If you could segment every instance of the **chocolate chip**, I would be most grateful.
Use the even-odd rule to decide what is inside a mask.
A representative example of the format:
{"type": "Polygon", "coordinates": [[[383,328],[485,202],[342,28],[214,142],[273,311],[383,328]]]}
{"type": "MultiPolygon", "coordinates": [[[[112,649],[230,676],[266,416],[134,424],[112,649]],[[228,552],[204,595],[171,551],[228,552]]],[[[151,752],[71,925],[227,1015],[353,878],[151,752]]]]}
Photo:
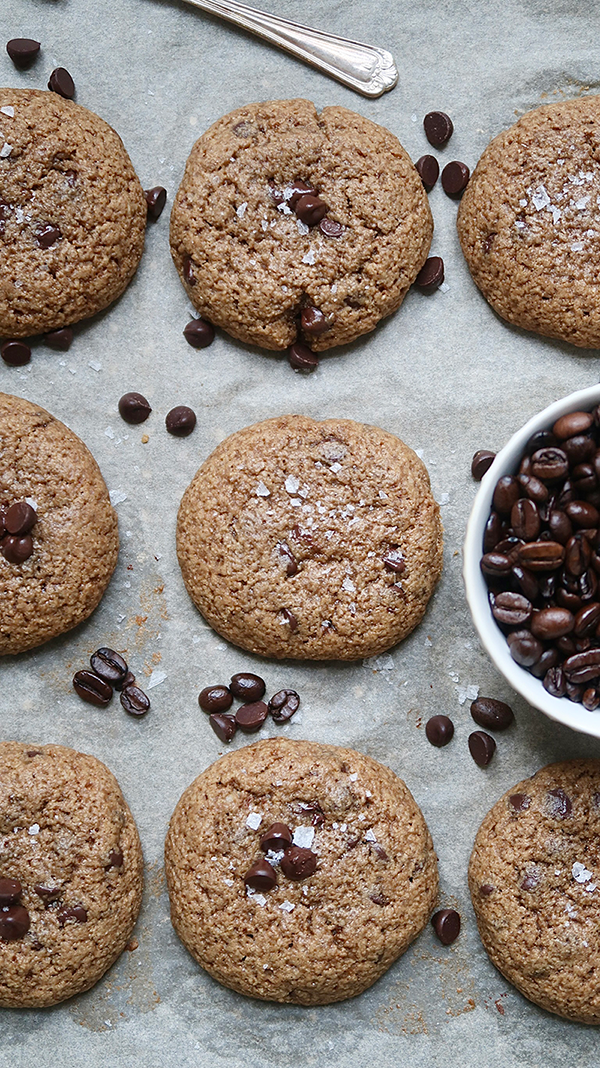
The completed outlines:
{"type": "Polygon", "coordinates": [[[448,717],[444,715],[435,715],[428,720],[425,729],[426,737],[431,744],[437,747],[443,747],[451,741],[454,733],[454,726],[452,720],[448,717]]]}
{"type": "Polygon", "coordinates": [[[499,731],[507,729],[514,721],[514,713],[509,705],[499,700],[480,696],[473,701],[470,708],[472,717],[477,724],[488,729],[499,731]]]}
{"type": "Polygon", "coordinates": [[[428,153],[419,158],[415,164],[415,167],[421,179],[426,190],[429,192],[435,185],[439,176],[439,164],[436,158],[428,153]]]}
{"type": "Polygon", "coordinates": [[[4,907],[14,904],[22,893],[22,885],[18,879],[8,878],[0,878],[0,906],[4,907]]]}
{"type": "Polygon", "coordinates": [[[11,366],[22,366],[28,363],[31,358],[31,347],[24,342],[17,340],[7,340],[2,345],[0,349],[0,354],[5,363],[11,366]]]}
{"type": "Polygon", "coordinates": [[[287,199],[287,202],[292,209],[295,209],[297,202],[304,196],[308,194],[316,196],[316,190],[311,186],[300,180],[294,180],[287,185],[284,191],[286,196],[281,199],[287,199]]]}
{"type": "Polygon", "coordinates": [[[194,272],[194,265],[191,257],[187,257],[184,262],[183,267],[184,281],[190,286],[196,285],[197,281],[194,272]]]}
{"type": "Polygon", "coordinates": [[[397,574],[401,574],[405,572],[406,568],[406,564],[402,552],[397,548],[392,548],[382,558],[385,568],[390,571],[397,574]]]}
{"type": "Polygon", "coordinates": [[[95,674],[113,686],[124,679],[127,673],[128,669],[127,663],[120,654],[110,648],[102,647],[95,651],[90,658],[91,667],[95,674]]]}
{"type": "Polygon", "coordinates": [[[207,347],[213,342],[215,335],[214,327],[206,320],[202,318],[191,319],[186,326],[183,331],[184,336],[189,345],[197,349],[202,349],[207,347]]]}
{"type": "Polygon", "coordinates": [[[527,794],[517,793],[509,796],[508,800],[511,806],[516,812],[525,811],[530,807],[531,799],[527,794]]]}
{"type": "Polygon", "coordinates": [[[291,577],[299,571],[297,560],[286,542],[278,542],[277,548],[285,564],[286,576],[291,577]]]}
{"type": "Polygon", "coordinates": [[[438,256],[433,256],[428,258],[415,279],[415,284],[424,294],[431,294],[437,290],[444,281],[444,264],[442,258],[438,256]]]}
{"type": "Polygon", "coordinates": [[[236,673],[231,677],[229,689],[234,696],[243,701],[259,701],[263,696],[266,689],[266,685],[263,679],[257,675],[249,672],[236,673]]]}
{"type": "Polygon", "coordinates": [[[369,894],[369,899],[376,904],[382,907],[390,903],[390,899],[385,896],[381,891],[375,891],[369,894]]]}
{"type": "Polygon", "coordinates": [[[244,704],[239,707],[235,715],[235,719],[238,727],[246,733],[253,733],[260,729],[267,717],[268,713],[268,706],[263,700],[250,703],[244,704]]]}
{"type": "Polygon", "coordinates": [[[301,881],[313,875],[317,866],[318,856],[309,849],[297,846],[292,846],[286,850],[283,857],[280,862],[283,873],[288,879],[295,881],[301,881]]]}
{"type": "Polygon", "coordinates": [[[29,914],[23,906],[17,905],[12,905],[7,908],[0,909],[0,938],[5,941],[9,942],[21,939],[28,932],[30,925],[30,919],[29,914]]]}
{"type": "Polygon", "coordinates": [[[292,611],[288,608],[284,608],[280,610],[284,620],[284,621],[290,628],[291,632],[295,632],[298,627],[298,622],[296,617],[292,611]]]}
{"type": "Polygon", "coordinates": [[[452,161],[445,166],[442,172],[442,186],[447,195],[453,198],[459,198],[464,191],[469,181],[470,175],[470,171],[467,165],[459,161],[452,161]]]}
{"type": "Polygon", "coordinates": [[[119,847],[110,851],[107,858],[108,862],[106,866],[106,870],[113,868],[122,868],[124,861],[123,852],[119,847]]]}
{"type": "Polygon", "coordinates": [[[474,453],[471,465],[471,472],[472,476],[476,481],[480,481],[490,468],[495,458],[496,454],[488,450],[479,450],[474,453]]]}
{"type": "Polygon", "coordinates": [[[130,392],[122,396],[118,403],[118,407],[119,413],[125,422],[131,425],[136,425],[142,423],[148,418],[152,411],[150,404],[144,396],[136,392],[130,392]]]}
{"type": "Polygon", "coordinates": [[[149,698],[139,687],[133,685],[123,688],[120,694],[120,702],[125,711],[132,716],[140,717],[145,715],[151,707],[149,698]]]}
{"type": "Polygon", "coordinates": [[[483,896],[489,896],[495,891],[496,887],[492,885],[488,884],[482,884],[479,888],[479,893],[483,896]]]}
{"type": "Polygon", "coordinates": [[[112,697],[113,691],[109,683],[102,679],[92,671],[84,670],[77,671],[73,678],[73,686],[78,695],[87,702],[95,705],[101,707],[107,706],[112,697]]]}
{"type": "Polygon", "coordinates": [[[572,803],[569,797],[561,787],[548,791],[548,806],[550,814],[553,818],[564,819],[570,817],[572,813],[572,803]]]}
{"type": "Polygon", "coordinates": [[[288,350],[288,360],[291,367],[295,370],[310,373],[314,372],[319,366],[319,359],[308,347],[300,342],[295,342],[288,350]]]}
{"type": "Polygon", "coordinates": [[[276,873],[271,864],[265,858],[260,858],[255,861],[247,872],[244,878],[245,885],[253,889],[259,891],[270,891],[277,883],[276,873]]]}
{"type": "Polygon", "coordinates": [[[525,891],[531,891],[535,889],[539,884],[539,876],[535,873],[530,873],[525,875],[525,876],[520,884],[520,888],[525,891]]]}
{"type": "Polygon", "coordinates": [[[206,686],[200,693],[198,699],[199,704],[203,711],[210,714],[225,711],[230,708],[233,701],[233,697],[231,692],[226,686],[220,685],[206,686]]]}
{"type": "Polygon", "coordinates": [[[62,236],[61,231],[56,227],[49,225],[47,225],[36,234],[36,240],[39,247],[46,250],[55,244],[62,236]]]}
{"type": "Polygon", "coordinates": [[[434,146],[440,146],[445,144],[450,138],[453,132],[453,124],[450,118],[447,114],[440,111],[434,111],[427,114],[423,121],[423,125],[426,136],[429,142],[434,146]]]}
{"type": "Polygon", "coordinates": [[[7,510],[4,516],[3,524],[7,532],[12,535],[23,535],[29,533],[37,521],[37,513],[31,505],[24,501],[20,501],[11,505],[7,510]]]}
{"type": "Polygon", "coordinates": [[[234,716],[217,713],[210,715],[209,722],[211,727],[217,736],[222,742],[227,743],[231,741],[237,730],[237,724],[234,716]]]}
{"type": "Polygon", "coordinates": [[[65,327],[50,332],[44,335],[44,342],[52,349],[58,351],[67,351],[72,343],[73,339],[73,331],[71,327],[65,327]]]}
{"type": "Polygon", "coordinates": [[[67,99],[72,99],[75,94],[75,86],[72,78],[69,72],[64,67],[59,67],[52,71],[48,83],[48,89],[58,94],[67,99]]]}
{"type": "Polygon", "coordinates": [[[431,922],[437,937],[443,945],[449,945],[453,943],[460,933],[461,921],[459,913],[455,910],[451,909],[443,909],[436,912],[433,916],[431,922]]]}
{"type": "Polygon", "coordinates": [[[325,217],[319,223],[319,229],[326,237],[333,238],[339,238],[345,233],[345,226],[338,221],[325,217]]]}
{"type": "Polygon", "coordinates": [[[260,847],[263,852],[284,850],[292,845],[292,833],[287,825],[280,822],[276,822],[270,826],[260,839],[260,847]]]}
{"type": "Polygon", "coordinates": [[[187,437],[192,433],[196,425],[196,416],[193,410],[186,406],[177,406],[168,412],[165,422],[167,431],[171,434],[178,437],[187,437]]]}
{"type": "Polygon", "coordinates": [[[39,884],[33,886],[34,892],[44,901],[47,906],[58,899],[61,895],[62,891],[62,887],[46,886],[39,884]]]}
{"type": "Polygon", "coordinates": [[[321,310],[312,306],[303,308],[301,315],[301,326],[303,331],[312,336],[318,336],[331,329],[332,324],[326,317],[321,310]]]}
{"type": "Polygon", "coordinates": [[[307,802],[299,801],[297,804],[299,809],[304,813],[311,818],[311,824],[314,826],[320,826],[324,824],[325,820],[325,815],[320,805],[317,801],[311,801],[307,802]]]}
{"type": "Polygon", "coordinates": [[[297,199],[293,209],[298,218],[308,226],[316,226],[325,216],[329,210],[329,207],[319,196],[308,193],[297,199]]]}
{"type": "Polygon", "coordinates": [[[82,905],[77,905],[73,906],[67,906],[59,910],[57,914],[58,923],[61,928],[64,927],[67,922],[72,921],[79,923],[86,923],[88,916],[87,911],[82,905]]]}
{"type": "Polygon", "coordinates": [[[474,761],[481,767],[486,767],[492,759],[496,748],[496,743],[492,737],[483,731],[476,731],[471,734],[468,739],[468,744],[471,755],[474,761]]]}
{"type": "Polygon", "coordinates": [[[5,559],[10,563],[16,564],[20,564],[26,561],[33,553],[33,541],[30,534],[21,537],[13,536],[6,536],[0,543],[0,550],[5,559]]]}
{"type": "Polygon", "coordinates": [[[164,187],[157,186],[144,191],[144,194],[147,205],[147,214],[152,220],[157,220],[161,215],[166,203],[167,192],[164,187]]]}
{"type": "Polygon", "coordinates": [[[268,708],[275,723],[279,724],[288,721],[295,713],[298,709],[300,702],[300,698],[297,692],[290,689],[282,689],[271,697],[268,704],[268,708]]]}
{"type": "Polygon", "coordinates": [[[18,38],[7,41],[6,47],[7,53],[15,65],[20,69],[24,69],[31,65],[37,56],[40,50],[40,43],[32,39],[18,38]]]}

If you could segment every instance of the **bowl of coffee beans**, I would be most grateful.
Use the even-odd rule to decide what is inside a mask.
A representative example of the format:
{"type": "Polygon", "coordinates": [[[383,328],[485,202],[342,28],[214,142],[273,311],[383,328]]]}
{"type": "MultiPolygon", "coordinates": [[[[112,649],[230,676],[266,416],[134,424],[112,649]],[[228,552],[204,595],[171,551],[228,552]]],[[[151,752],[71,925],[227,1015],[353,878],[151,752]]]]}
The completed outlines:
{"type": "Polygon", "coordinates": [[[493,662],[517,692],[547,715],[579,731],[600,737],[600,384],[562,398],[527,422],[497,455],[481,482],[466,530],[463,573],[468,604],[478,633],[493,662]]]}

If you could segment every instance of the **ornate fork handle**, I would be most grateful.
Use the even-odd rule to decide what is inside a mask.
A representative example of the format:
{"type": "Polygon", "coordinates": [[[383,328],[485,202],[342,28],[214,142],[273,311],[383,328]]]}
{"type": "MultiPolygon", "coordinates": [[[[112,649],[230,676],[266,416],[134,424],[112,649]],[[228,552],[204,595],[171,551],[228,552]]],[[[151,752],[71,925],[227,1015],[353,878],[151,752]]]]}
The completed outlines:
{"type": "Polygon", "coordinates": [[[257,10],[234,0],[187,0],[190,4],[229,21],[263,38],[298,57],[358,92],[369,97],[378,97],[395,86],[398,79],[398,72],[391,54],[383,49],[342,38],[328,33],[304,26],[268,13],[257,10]]]}

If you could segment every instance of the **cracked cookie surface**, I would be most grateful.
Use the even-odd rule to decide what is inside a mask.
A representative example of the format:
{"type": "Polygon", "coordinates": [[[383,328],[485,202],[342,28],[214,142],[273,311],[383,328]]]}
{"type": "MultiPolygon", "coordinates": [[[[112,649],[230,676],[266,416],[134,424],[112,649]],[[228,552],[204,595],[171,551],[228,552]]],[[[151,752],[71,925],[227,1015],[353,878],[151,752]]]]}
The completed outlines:
{"type": "Polygon", "coordinates": [[[0,552],[0,655],[16,653],[36,646],[70,629],[87,618],[98,604],[116,566],[119,545],[117,518],[98,465],[85,445],[73,432],[42,408],[21,398],[0,393],[0,506],[29,499],[37,513],[37,520],[32,530],[33,554],[21,563],[10,563],[0,552]]]}
{"type": "Polygon", "coordinates": [[[423,184],[400,142],[388,130],[343,107],[327,107],[319,115],[311,101],[296,99],[246,105],[218,120],[193,146],[171,216],[171,246],[173,258],[189,298],[202,315],[240,340],[269,349],[283,349],[299,338],[319,352],[354,340],[398,308],[426,258],[434,228],[423,184]],[[313,187],[329,207],[329,218],[343,225],[341,237],[326,237],[317,226],[305,226],[284,201],[278,205],[272,189],[284,191],[296,179],[313,187]],[[313,306],[321,312],[330,328],[316,337],[298,328],[301,311],[313,306]]]}
{"type": "Polygon", "coordinates": [[[177,552],[184,580],[191,598],[213,628],[236,645],[262,655],[277,658],[350,660],[381,653],[409,634],[420,621],[442,570],[442,532],[438,506],[432,497],[427,470],[414,452],[396,437],[380,429],[347,420],[332,419],[318,422],[303,416],[288,415],[261,422],[230,435],[205,461],[183,496],[177,522],[177,552]]]}
{"type": "Polygon", "coordinates": [[[139,264],[144,244],[146,206],[142,189],[120,138],[110,126],[92,112],[52,92],[0,88],[0,336],[23,337],[71,325],[106,308],[124,291],[139,264]]]}
{"type": "MultiPolygon", "coordinates": [[[[19,880],[18,907],[27,911],[30,927],[23,936],[9,942],[0,936],[0,1006],[14,1008],[51,1006],[93,986],[121,953],[129,939],[140,908],[143,876],[143,858],[135,822],[112,773],[98,759],[61,746],[0,742],[0,879],[19,880]]],[[[6,921],[6,907],[0,908],[0,928],[6,921]]]]}
{"type": "Polygon", "coordinates": [[[431,838],[421,811],[405,784],[388,768],[351,749],[279,738],[259,742],[228,754],[204,771],[184,792],[171,818],[165,853],[172,922],[187,949],[216,980],[241,993],[268,1000],[308,1005],[329,1003],[357,995],[372,984],[402,954],[427,923],[438,889],[437,863],[431,838]],[[264,894],[246,892],[243,876],[261,853],[259,837],[275,822],[285,823],[318,857],[316,873],[299,882],[285,877],[273,855],[278,885],[264,894]]]}
{"type": "Polygon", "coordinates": [[[469,884],[480,933],[485,948],[496,967],[526,997],[543,1008],[566,1018],[590,1024],[600,1024],[600,954],[598,936],[600,925],[600,760],[573,760],[549,765],[504,794],[485,817],[477,834],[469,866],[469,884]]]}

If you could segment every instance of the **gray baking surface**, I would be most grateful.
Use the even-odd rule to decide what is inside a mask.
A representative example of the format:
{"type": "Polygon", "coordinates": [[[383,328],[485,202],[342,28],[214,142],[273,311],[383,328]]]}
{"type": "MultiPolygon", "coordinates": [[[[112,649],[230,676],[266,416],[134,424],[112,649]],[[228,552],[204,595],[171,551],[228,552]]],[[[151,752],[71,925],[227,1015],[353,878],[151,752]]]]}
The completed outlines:
{"type": "MultiPolygon", "coordinates": [[[[293,374],[285,359],[262,354],[220,334],[210,349],[197,352],[181,336],[191,310],[169,257],[168,210],[148,229],[146,250],[137,276],[117,305],[81,328],[64,356],[38,344],[27,368],[0,367],[0,389],[40,402],[81,436],[98,460],[110,490],[117,491],[121,542],[119,565],[102,604],[86,625],[38,650],[2,661],[0,695],[1,738],[68,744],[98,756],[116,773],[139,825],[147,864],[145,902],[136,932],[138,942],[91,991],[51,1010],[1,1012],[0,1065],[44,1068],[60,1064],[247,1068],[312,1066],[326,1061],[334,1068],[381,1064],[518,1066],[600,1064],[596,1031],[549,1015],[523,999],[490,964],[480,943],[466,885],[467,860],[479,821],[503,791],[550,760],[600,754],[600,743],[556,725],[515,696],[490,663],[470,622],[461,580],[461,544],[476,487],[469,474],[475,449],[498,449],[528,417],[560,396],[598,381],[598,355],[526,334],[501,322],[480,297],[462,260],[454,225],[457,208],[437,184],[430,198],[436,228],[431,252],[445,257],[447,290],[428,296],[412,291],[400,311],[372,334],[324,361],[312,377],[293,374]],[[161,854],[168,818],[184,787],[224,750],[196,704],[200,688],[246,668],[264,674],[270,692],[288,685],[302,693],[302,710],[284,730],[286,736],[354,746],[389,765],[408,782],[429,823],[440,861],[441,904],[460,909],[464,929],[454,946],[442,948],[429,928],[374,987],[355,1000],[314,1010],[247,1000],[220,986],[199,969],[171,931],[161,854]],[[445,526],[445,572],[422,625],[403,643],[371,664],[263,662],[225,643],[204,624],[185,592],[176,561],[173,535],[179,498],[201,462],[224,436],[251,422],[288,411],[319,417],[342,416],[379,424],[419,451],[428,467],[445,526]],[[72,673],[102,644],[122,649],[153,701],[146,720],[129,719],[115,700],[107,712],[83,704],[71,689],[72,673]],[[490,768],[476,767],[467,750],[471,688],[512,703],[518,723],[502,736],[490,768]],[[128,389],[145,393],[155,410],[143,427],[128,427],[117,415],[117,400],[128,389]],[[164,414],[181,402],[196,408],[199,426],[187,440],[165,433],[164,414]],[[448,749],[436,750],[424,738],[425,719],[441,711],[453,717],[457,732],[448,749]]],[[[595,89],[600,10],[584,0],[429,0],[277,1],[280,14],[391,49],[401,72],[395,91],[369,102],[274,48],[175,0],[3,0],[0,18],[1,84],[44,88],[51,69],[62,64],[74,75],[78,100],[118,129],[144,186],[166,185],[171,206],[193,140],[218,117],[245,102],[298,95],[323,106],[339,102],[392,129],[414,159],[431,150],[421,129],[424,113],[439,108],[451,114],[456,132],[439,160],[461,159],[473,167],[490,138],[533,106],[595,89]],[[15,35],[38,38],[44,49],[30,72],[17,72],[4,51],[4,42],[15,35]]]]}

